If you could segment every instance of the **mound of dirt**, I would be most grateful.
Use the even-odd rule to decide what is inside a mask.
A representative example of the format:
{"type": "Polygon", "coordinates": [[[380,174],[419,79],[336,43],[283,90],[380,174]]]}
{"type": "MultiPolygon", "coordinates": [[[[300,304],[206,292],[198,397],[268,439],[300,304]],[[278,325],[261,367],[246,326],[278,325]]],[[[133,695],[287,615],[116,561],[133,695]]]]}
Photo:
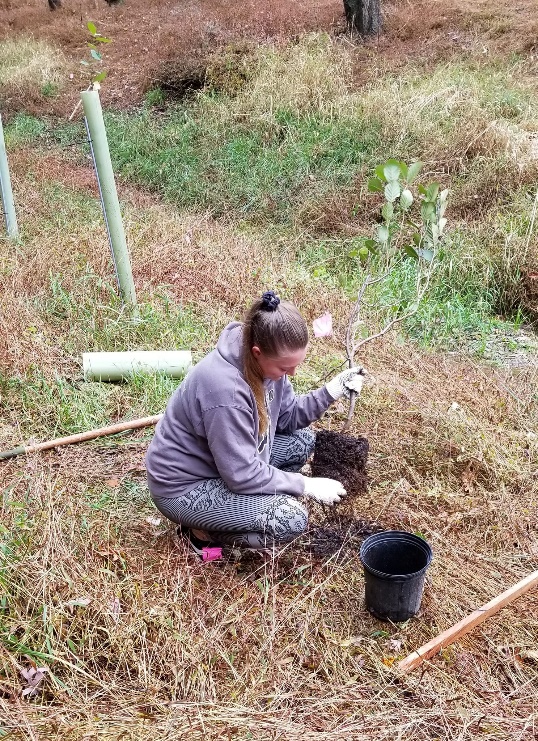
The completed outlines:
{"type": "Polygon", "coordinates": [[[300,541],[303,549],[315,557],[320,558],[330,557],[337,553],[344,554],[354,554],[358,556],[361,544],[368,536],[383,530],[383,526],[374,521],[338,516],[321,525],[311,526],[300,541]]]}
{"type": "Polygon", "coordinates": [[[317,432],[315,450],[311,467],[312,475],[316,477],[324,477],[336,479],[343,484],[349,494],[353,495],[366,492],[368,481],[365,471],[369,448],[368,439],[330,431],[321,430],[317,432]]]}

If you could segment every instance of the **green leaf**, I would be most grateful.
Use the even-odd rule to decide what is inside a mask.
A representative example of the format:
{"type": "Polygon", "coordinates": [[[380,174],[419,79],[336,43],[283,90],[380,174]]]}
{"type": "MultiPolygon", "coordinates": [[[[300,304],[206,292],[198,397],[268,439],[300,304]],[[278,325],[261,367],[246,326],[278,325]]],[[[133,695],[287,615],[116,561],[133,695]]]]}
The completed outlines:
{"type": "Polygon", "coordinates": [[[413,196],[409,188],[402,191],[400,198],[400,204],[403,210],[407,210],[411,206],[413,202],[413,196]]]}
{"type": "Polygon", "coordinates": [[[424,260],[427,262],[431,262],[432,261],[434,256],[434,252],[432,250],[428,249],[419,249],[418,252],[419,257],[424,260]]]}
{"type": "Polygon", "coordinates": [[[414,233],[412,237],[414,244],[420,247],[422,240],[422,238],[420,234],[418,233],[414,233]]]}
{"type": "Polygon", "coordinates": [[[362,247],[359,251],[359,257],[361,261],[361,263],[363,263],[368,259],[369,255],[369,251],[366,247],[362,247]]]}
{"type": "Polygon", "coordinates": [[[93,82],[101,82],[107,77],[107,73],[106,71],[102,71],[93,78],[93,82]]]}
{"type": "Polygon", "coordinates": [[[384,173],[384,165],[378,165],[375,169],[375,174],[381,181],[386,182],[386,179],[384,173]]]}
{"type": "Polygon", "coordinates": [[[426,187],[426,196],[429,201],[436,201],[439,191],[439,187],[440,187],[438,183],[432,183],[426,187]]]}
{"type": "Polygon", "coordinates": [[[388,182],[384,190],[386,200],[391,203],[395,201],[400,195],[401,190],[399,182],[397,180],[393,180],[388,182]]]}
{"type": "Polygon", "coordinates": [[[408,168],[407,176],[406,181],[410,184],[414,181],[422,168],[423,163],[419,161],[411,163],[408,168]]]}
{"type": "Polygon", "coordinates": [[[432,220],[435,216],[435,208],[434,204],[429,201],[424,201],[421,206],[421,214],[423,221],[427,222],[432,220]]]}
{"type": "Polygon", "coordinates": [[[89,66],[89,62],[85,60],[80,60],[80,63],[85,66],[89,66]]]}
{"type": "Polygon", "coordinates": [[[96,35],[98,36],[95,36],[95,40],[101,43],[111,43],[111,39],[100,35],[96,35]]]}
{"type": "Polygon", "coordinates": [[[393,161],[386,164],[383,169],[383,172],[386,180],[390,182],[393,181],[398,181],[401,175],[400,165],[395,161],[393,161]]]}
{"type": "Polygon", "coordinates": [[[355,248],[348,252],[348,257],[354,258],[359,256],[359,250],[355,248]]]}
{"type": "Polygon", "coordinates": [[[90,52],[92,58],[98,61],[101,61],[102,57],[101,54],[94,49],[91,49],[90,52]]]}
{"type": "Polygon", "coordinates": [[[90,21],[90,22],[87,23],[87,27],[89,31],[92,35],[96,35],[97,33],[97,29],[94,23],[90,21]]]}
{"type": "MultiPolygon", "coordinates": [[[[394,208],[392,202],[386,202],[382,208],[381,212],[383,217],[385,221],[390,221],[392,218],[394,214],[394,208]]],[[[387,187],[389,187],[388,184],[387,187]]]]}
{"type": "Polygon", "coordinates": [[[408,169],[407,164],[402,161],[397,162],[397,163],[400,169],[400,173],[402,178],[405,180],[407,180],[408,173],[408,169]]]}
{"type": "Polygon", "coordinates": [[[389,232],[388,228],[384,225],[380,225],[377,229],[376,237],[376,241],[380,244],[386,244],[389,239],[389,232]]]}
{"type": "Polygon", "coordinates": [[[368,183],[367,187],[369,192],[381,192],[383,189],[383,183],[380,179],[375,177],[368,178],[368,183]]]}
{"type": "Polygon", "coordinates": [[[364,240],[364,245],[370,252],[375,253],[376,253],[378,248],[377,245],[376,241],[373,239],[368,239],[364,240]]]}
{"type": "Polygon", "coordinates": [[[419,257],[418,253],[412,245],[405,245],[403,249],[406,254],[410,257],[418,261],[419,257]]]}
{"type": "Polygon", "coordinates": [[[447,219],[445,218],[440,218],[438,222],[439,234],[440,235],[441,235],[446,225],[447,221],[447,219]]]}
{"type": "Polygon", "coordinates": [[[421,195],[426,196],[426,189],[423,185],[419,184],[417,187],[418,191],[421,195]]]}

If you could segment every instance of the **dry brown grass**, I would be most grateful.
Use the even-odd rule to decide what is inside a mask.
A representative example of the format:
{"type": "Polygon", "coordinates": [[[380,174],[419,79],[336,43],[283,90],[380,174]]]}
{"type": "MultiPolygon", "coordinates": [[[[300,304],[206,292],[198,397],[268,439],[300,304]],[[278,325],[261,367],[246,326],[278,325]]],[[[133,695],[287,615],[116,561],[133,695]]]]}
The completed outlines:
{"type": "Polygon", "coordinates": [[[20,93],[25,92],[29,88],[39,88],[48,83],[60,84],[66,69],[66,61],[62,51],[43,41],[35,39],[30,36],[10,38],[0,41],[0,87],[12,86],[20,93]]]}
{"type": "MultiPolygon", "coordinates": [[[[111,448],[102,442],[3,464],[4,487],[9,487],[2,522],[9,528],[25,513],[21,536],[28,549],[3,573],[12,594],[6,622],[17,642],[54,656],[44,698],[35,702],[14,701],[21,681],[18,667],[29,663],[22,655],[4,655],[4,726],[14,730],[13,738],[28,738],[28,725],[37,738],[182,738],[187,732],[195,738],[313,739],[400,738],[534,738],[536,664],[519,656],[534,646],[536,594],[528,594],[415,673],[400,680],[391,667],[392,662],[532,570],[538,556],[536,530],[535,437],[525,430],[537,420],[523,412],[531,378],[518,379],[455,359],[440,360],[407,347],[404,356],[389,342],[370,350],[367,363],[379,380],[365,395],[355,430],[367,434],[371,442],[370,493],[344,507],[346,513],[381,521],[385,526],[423,532],[435,553],[420,618],[400,627],[383,624],[370,617],[362,604],[362,580],[356,552],[323,563],[294,545],[268,562],[204,566],[192,560],[164,523],[155,524],[143,484],[142,461],[146,443],[140,437],[111,448]],[[90,600],[87,606],[69,606],[76,599],[90,600]],[[523,405],[503,389],[507,383],[523,405]],[[454,399],[462,408],[450,413],[454,399]],[[397,650],[389,640],[402,641],[397,650]],[[119,600],[119,614],[111,608],[119,600]]],[[[323,425],[338,426],[338,409],[323,425]]]]}
{"type": "Polygon", "coordinates": [[[26,34],[15,37],[11,36],[0,40],[0,97],[4,114],[12,108],[20,109],[22,103],[24,108],[34,105],[47,109],[51,96],[54,97],[65,87],[68,80],[69,69],[67,60],[62,50],[56,46],[42,39],[38,39],[26,34]]]}
{"type": "MultiPolygon", "coordinates": [[[[70,70],[76,79],[57,98],[47,99],[42,96],[19,99],[10,95],[4,102],[4,113],[25,109],[38,114],[42,112],[69,115],[78,99],[78,89],[87,83],[79,62],[87,40],[86,23],[91,20],[114,41],[106,50],[106,64],[109,74],[103,93],[105,101],[121,107],[139,102],[145,91],[161,79],[163,70],[173,66],[179,72],[212,66],[215,54],[225,45],[279,38],[289,39],[310,31],[342,31],[345,25],[342,0],[319,0],[313,4],[305,0],[293,3],[269,0],[260,11],[259,3],[249,0],[239,6],[218,0],[179,3],[175,0],[136,0],[110,7],[102,0],[87,4],[79,0],[66,0],[61,11],[51,13],[43,0],[27,0],[23,3],[3,0],[0,22],[0,37],[7,39],[20,34],[31,34],[61,48],[71,61],[70,70]]],[[[467,55],[480,58],[519,53],[531,58],[536,46],[536,22],[533,0],[524,0],[516,5],[497,0],[448,0],[442,3],[420,0],[413,3],[388,3],[384,10],[385,22],[383,35],[368,42],[345,42],[353,51],[354,78],[359,85],[376,78],[383,71],[398,71],[411,58],[425,63],[467,55]]]]}
{"type": "MultiPolygon", "coordinates": [[[[3,496],[0,533],[5,537],[0,576],[0,616],[3,644],[0,650],[0,724],[12,739],[64,740],[229,739],[336,741],[363,739],[532,739],[535,735],[537,663],[524,655],[535,643],[538,596],[531,592],[411,675],[399,679],[393,666],[396,660],[536,568],[538,556],[537,503],[536,370],[511,371],[482,366],[467,359],[431,354],[389,339],[368,348],[361,358],[377,380],[364,391],[353,432],[369,436],[371,489],[327,516],[311,504],[313,523],[350,515],[425,534],[435,552],[420,617],[400,626],[381,623],[370,616],[363,605],[363,583],[357,552],[345,550],[331,559],[314,558],[298,543],[267,561],[201,565],[192,559],[164,520],[157,521],[144,484],[143,457],[150,432],[3,462],[0,473],[3,496]],[[22,667],[48,664],[52,670],[36,699],[22,699],[22,667]]],[[[294,244],[269,244],[203,216],[181,216],[132,189],[126,193],[126,221],[139,290],[151,297],[163,283],[177,301],[197,302],[206,311],[212,342],[226,320],[269,280],[299,304],[310,320],[326,305],[334,313],[335,338],[313,341],[306,371],[314,374],[341,351],[349,306],[340,293],[312,283],[290,268],[294,244]]],[[[39,165],[41,154],[22,151],[12,166],[27,230],[19,251],[9,251],[2,280],[4,350],[10,351],[9,374],[20,373],[36,362],[48,376],[72,373],[78,358],[62,356],[54,342],[55,323],[40,311],[51,266],[62,273],[66,288],[81,291],[76,279],[86,261],[102,279],[110,276],[108,249],[97,209],[86,206],[80,224],[65,204],[91,187],[84,171],[71,170],[55,202],[47,188],[47,176],[64,172],[49,156],[46,168],[39,165]]],[[[338,430],[346,411],[336,405],[321,425],[338,430]]],[[[15,444],[12,430],[0,430],[4,444],[15,444]]]]}

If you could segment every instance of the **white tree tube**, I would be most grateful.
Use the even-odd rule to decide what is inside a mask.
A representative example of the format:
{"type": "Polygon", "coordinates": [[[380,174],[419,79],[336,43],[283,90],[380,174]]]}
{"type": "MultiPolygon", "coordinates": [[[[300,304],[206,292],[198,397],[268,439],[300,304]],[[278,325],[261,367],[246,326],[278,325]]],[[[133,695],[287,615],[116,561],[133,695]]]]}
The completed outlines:
{"type": "Polygon", "coordinates": [[[184,376],[192,365],[192,356],[190,351],[182,350],[178,351],[139,351],[117,352],[92,352],[83,354],[84,380],[89,381],[116,381],[128,378],[134,374],[141,372],[160,372],[171,378],[180,378],[184,376]]]}
{"type": "Polygon", "coordinates": [[[0,115],[0,188],[2,204],[8,236],[12,238],[18,237],[18,228],[13,195],[11,183],[7,155],[3,131],[2,120],[0,115]]]}

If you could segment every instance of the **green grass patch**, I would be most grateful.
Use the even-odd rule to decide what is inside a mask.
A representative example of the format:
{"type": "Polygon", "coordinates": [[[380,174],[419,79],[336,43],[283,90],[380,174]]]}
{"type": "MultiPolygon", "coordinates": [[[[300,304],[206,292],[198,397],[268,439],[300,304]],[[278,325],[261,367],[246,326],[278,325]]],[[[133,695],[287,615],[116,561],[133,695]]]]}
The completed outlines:
{"type": "Polygon", "coordinates": [[[136,319],[123,307],[115,286],[88,269],[75,280],[74,286],[69,290],[64,287],[61,276],[51,273],[49,293],[34,299],[36,308],[54,331],[60,346],[66,354],[71,355],[94,351],[114,351],[126,348],[144,350],[188,349],[192,347],[206,347],[208,342],[207,330],[203,321],[194,308],[188,305],[179,305],[170,298],[164,288],[155,292],[148,302],[141,297],[138,307],[140,316],[136,319]]]}
{"type": "Polygon", "coordinates": [[[206,96],[203,106],[171,109],[164,120],[156,121],[146,110],[135,116],[117,113],[107,115],[107,129],[112,156],[117,170],[133,181],[154,188],[179,207],[210,209],[218,216],[234,211],[238,216],[259,222],[291,223],[297,206],[315,190],[319,195],[352,182],[381,144],[375,126],[366,126],[353,119],[326,120],[321,114],[300,115],[288,110],[277,111],[274,121],[251,124],[239,120],[222,123],[211,112],[211,98],[206,96]]]}
{"type": "Polygon", "coordinates": [[[169,378],[161,374],[138,374],[129,381],[118,383],[85,382],[81,380],[67,380],[59,375],[52,379],[47,378],[35,368],[23,377],[7,378],[0,376],[0,407],[6,419],[15,414],[20,431],[26,441],[30,438],[41,440],[78,433],[112,424],[116,421],[122,421],[157,414],[163,411],[170,397],[181,381],[169,378]]]}
{"type": "Polygon", "coordinates": [[[71,290],[66,289],[60,276],[51,273],[49,291],[33,298],[37,326],[28,327],[27,332],[39,334],[41,345],[55,345],[62,357],[78,359],[78,368],[67,375],[59,368],[58,374],[42,373],[38,357],[25,373],[10,377],[0,376],[0,413],[7,419],[16,419],[24,438],[35,437],[42,439],[69,434],[107,425],[114,421],[145,416],[161,412],[180,381],[158,374],[140,374],[123,383],[84,382],[81,362],[83,352],[101,351],[193,349],[193,358],[198,361],[210,343],[210,330],[194,308],[174,303],[164,290],[139,304],[139,315],[135,318],[123,308],[113,285],[88,270],[74,280],[71,290]]]}

